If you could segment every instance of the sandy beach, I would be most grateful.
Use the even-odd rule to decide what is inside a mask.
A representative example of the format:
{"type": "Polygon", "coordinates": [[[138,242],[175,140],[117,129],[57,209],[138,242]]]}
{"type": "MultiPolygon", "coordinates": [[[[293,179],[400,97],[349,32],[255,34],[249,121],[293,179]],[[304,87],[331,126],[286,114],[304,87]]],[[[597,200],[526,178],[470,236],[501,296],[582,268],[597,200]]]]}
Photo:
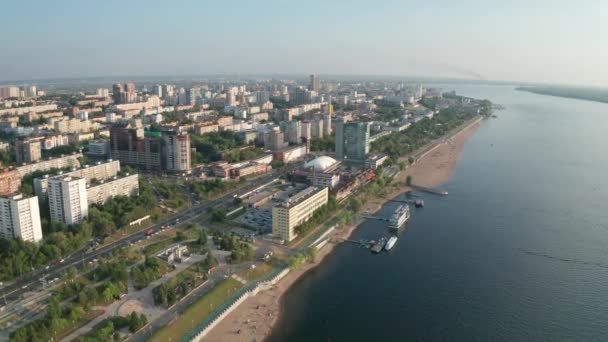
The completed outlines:
{"type": "MultiPolygon", "coordinates": [[[[280,313],[280,301],[282,296],[297,279],[309,270],[319,265],[326,256],[330,254],[336,245],[329,243],[318,252],[316,263],[308,263],[290,272],[275,286],[270,290],[261,292],[245,301],[204,337],[206,341],[240,342],[262,341],[269,335],[277,321],[280,313]]],[[[383,198],[377,197],[367,202],[363,210],[373,212],[377,211],[389,200],[409,189],[405,185],[406,176],[411,175],[415,184],[428,187],[438,187],[447,182],[454,171],[461,153],[466,142],[475,132],[479,126],[479,122],[475,122],[457,133],[445,142],[440,143],[431,151],[406,170],[400,173],[393,181],[400,185],[393,191],[383,198]]],[[[348,238],[360,222],[356,222],[350,226],[339,229],[332,233],[335,237],[348,238]]]]}

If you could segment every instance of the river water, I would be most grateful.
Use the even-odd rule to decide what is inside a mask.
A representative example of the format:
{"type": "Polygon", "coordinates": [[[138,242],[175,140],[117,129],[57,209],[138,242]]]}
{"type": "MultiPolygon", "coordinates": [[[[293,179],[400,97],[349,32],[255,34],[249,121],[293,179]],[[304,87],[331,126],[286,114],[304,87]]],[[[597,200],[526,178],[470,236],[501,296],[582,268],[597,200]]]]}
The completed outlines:
{"type": "MultiPolygon", "coordinates": [[[[412,218],[391,252],[374,255],[351,244],[342,244],[315,269],[301,277],[287,293],[282,303],[282,316],[268,341],[347,341],[464,340],[469,341],[608,340],[608,133],[608,105],[518,92],[507,86],[447,85],[444,90],[455,89],[459,94],[491,100],[507,108],[496,113],[499,118],[486,120],[467,143],[454,174],[444,188],[451,194],[446,197],[423,195],[427,206],[423,209],[412,209],[412,218]]],[[[376,238],[386,229],[382,223],[367,220],[353,233],[353,239],[376,238]]],[[[395,207],[390,204],[381,210],[385,215],[395,207]]]]}

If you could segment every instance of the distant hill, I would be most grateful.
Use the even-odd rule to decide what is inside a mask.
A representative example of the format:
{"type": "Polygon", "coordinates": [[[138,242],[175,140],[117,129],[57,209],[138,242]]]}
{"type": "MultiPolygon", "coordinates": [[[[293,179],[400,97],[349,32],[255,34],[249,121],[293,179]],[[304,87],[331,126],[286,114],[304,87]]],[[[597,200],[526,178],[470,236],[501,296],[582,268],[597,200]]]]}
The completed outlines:
{"type": "Polygon", "coordinates": [[[593,101],[597,102],[608,103],[608,89],[593,88],[575,87],[541,86],[536,86],[532,87],[518,87],[516,90],[529,92],[537,94],[561,97],[570,98],[593,101]]]}

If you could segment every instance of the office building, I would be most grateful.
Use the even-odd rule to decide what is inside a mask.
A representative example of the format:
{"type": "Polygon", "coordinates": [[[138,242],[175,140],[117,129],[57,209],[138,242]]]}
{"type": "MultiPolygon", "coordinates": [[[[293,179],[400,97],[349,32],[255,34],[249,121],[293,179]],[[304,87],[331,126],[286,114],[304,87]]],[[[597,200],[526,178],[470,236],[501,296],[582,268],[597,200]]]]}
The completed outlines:
{"type": "Polygon", "coordinates": [[[87,198],[86,183],[84,178],[67,177],[51,178],[48,183],[48,199],[51,221],[61,222],[67,225],[78,224],[88,215],[88,203],[87,198]]]}
{"type": "Polygon", "coordinates": [[[289,198],[288,200],[273,208],[272,213],[272,230],[274,235],[287,242],[293,240],[297,235],[295,228],[310,219],[316,210],[327,204],[328,200],[328,187],[320,189],[315,187],[310,187],[289,198]]]}
{"type": "Polygon", "coordinates": [[[363,162],[366,158],[366,154],[369,153],[369,145],[370,131],[369,124],[361,122],[352,122],[346,123],[342,120],[336,121],[336,133],[335,137],[336,155],[337,159],[342,160],[350,160],[363,162]]]}
{"type": "Polygon", "coordinates": [[[165,166],[165,170],[171,172],[182,172],[191,170],[191,156],[190,137],[186,132],[178,133],[174,131],[167,131],[162,134],[164,145],[163,161],[165,166]]]}
{"type": "Polygon", "coordinates": [[[89,149],[88,155],[92,157],[100,159],[101,158],[105,158],[108,156],[109,148],[109,142],[106,140],[92,140],[91,142],[90,140],[88,145],[89,149]]]}
{"type": "Polygon", "coordinates": [[[37,242],[43,239],[42,233],[39,206],[36,197],[25,198],[20,194],[10,197],[0,197],[0,238],[9,239],[19,239],[30,242],[37,242]]]}
{"type": "Polygon", "coordinates": [[[30,138],[32,139],[18,140],[16,142],[16,161],[18,165],[30,163],[37,161],[41,159],[41,140],[44,138],[30,138]]]}
{"type": "Polygon", "coordinates": [[[315,92],[319,92],[320,90],[320,80],[318,75],[314,74],[310,75],[310,83],[308,89],[315,92]]]}

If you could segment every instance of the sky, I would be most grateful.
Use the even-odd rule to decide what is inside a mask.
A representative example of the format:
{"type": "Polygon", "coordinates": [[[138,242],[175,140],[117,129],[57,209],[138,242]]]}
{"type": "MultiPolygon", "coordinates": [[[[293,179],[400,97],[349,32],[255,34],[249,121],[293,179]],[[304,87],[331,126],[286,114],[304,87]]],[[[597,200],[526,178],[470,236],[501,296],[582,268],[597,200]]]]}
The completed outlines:
{"type": "Polygon", "coordinates": [[[375,0],[371,1],[349,0],[231,0],[200,1],[112,0],[30,0],[5,2],[0,7],[0,80],[12,80],[109,76],[213,75],[218,74],[287,74],[382,75],[497,80],[521,82],[608,86],[608,0],[565,0],[375,0]]]}

